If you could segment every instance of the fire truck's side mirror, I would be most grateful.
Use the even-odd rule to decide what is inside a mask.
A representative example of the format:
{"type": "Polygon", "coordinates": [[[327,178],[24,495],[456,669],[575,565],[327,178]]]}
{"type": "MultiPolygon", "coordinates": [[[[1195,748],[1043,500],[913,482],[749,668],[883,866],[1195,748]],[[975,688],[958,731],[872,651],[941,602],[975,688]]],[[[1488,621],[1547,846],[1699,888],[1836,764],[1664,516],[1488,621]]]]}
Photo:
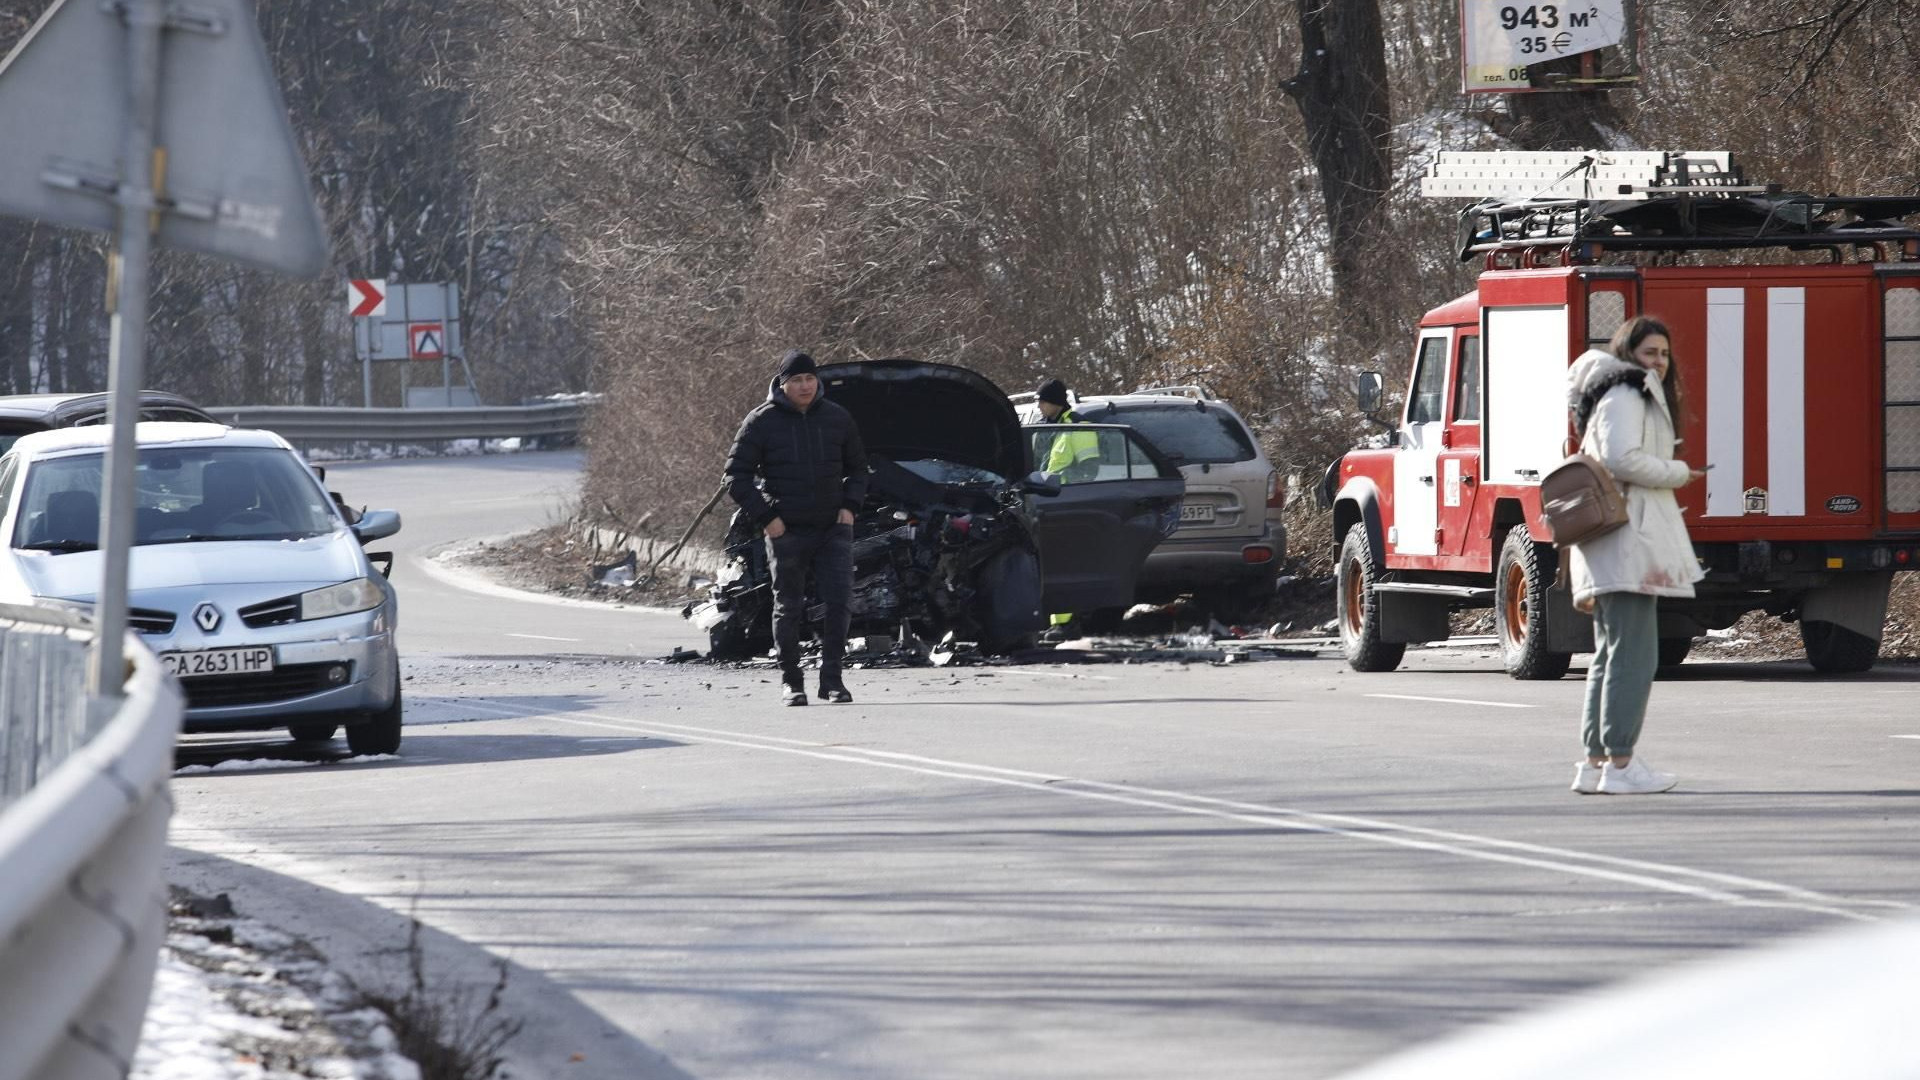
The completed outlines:
{"type": "Polygon", "coordinates": [[[1360,411],[1366,416],[1373,417],[1378,411],[1382,402],[1384,383],[1382,374],[1377,371],[1365,371],[1358,374],[1356,381],[1356,395],[1360,411]]]}

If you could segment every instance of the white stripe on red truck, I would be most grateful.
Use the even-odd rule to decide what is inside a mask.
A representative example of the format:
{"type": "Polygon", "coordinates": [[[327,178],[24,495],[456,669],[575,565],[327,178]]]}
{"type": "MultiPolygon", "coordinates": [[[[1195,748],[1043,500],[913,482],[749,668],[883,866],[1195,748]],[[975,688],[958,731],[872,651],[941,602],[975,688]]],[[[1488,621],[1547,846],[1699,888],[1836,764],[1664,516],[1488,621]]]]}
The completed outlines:
{"type": "Polygon", "coordinates": [[[1707,292],[1706,395],[1706,461],[1715,466],[1707,475],[1707,502],[1704,517],[1738,517],[1744,513],[1745,401],[1745,290],[1738,288],[1708,288],[1707,292]]]}
{"type": "Polygon", "coordinates": [[[1799,517],[1806,513],[1805,393],[1806,389],[1805,289],[1801,287],[1776,287],[1767,289],[1767,440],[1768,516],[1799,517]]]}

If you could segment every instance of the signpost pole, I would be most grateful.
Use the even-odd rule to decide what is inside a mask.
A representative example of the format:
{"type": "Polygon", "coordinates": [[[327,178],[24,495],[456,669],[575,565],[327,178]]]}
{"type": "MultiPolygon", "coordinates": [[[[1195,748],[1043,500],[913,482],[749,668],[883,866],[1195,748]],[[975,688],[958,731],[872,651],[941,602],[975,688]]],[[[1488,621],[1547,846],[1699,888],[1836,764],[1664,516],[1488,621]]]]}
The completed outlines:
{"type": "Polygon", "coordinates": [[[372,408],[372,355],[374,351],[373,336],[378,323],[371,319],[355,319],[355,340],[362,366],[363,384],[363,407],[372,408]]]}
{"type": "Polygon", "coordinates": [[[443,283],[441,287],[443,297],[442,310],[442,333],[441,352],[443,383],[443,404],[450,409],[453,405],[451,389],[451,346],[453,321],[457,314],[452,293],[452,285],[443,283]]]}
{"type": "Polygon", "coordinates": [[[144,371],[148,306],[148,260],[156,206],[153,184],[159,163],[155,151],[164,10],[160,0],[127,0],[123,8],[127,28],[129,89],[118,192],[118,237],[109,286],[114,293],[110,324],[109,375],[111,434],[101,501],[102,581],[95,607],[96,640],[88,687],[96,697],[124,697],[124,642],[128,620],[129,557],[134,523],[135,426],[144,371]]]}

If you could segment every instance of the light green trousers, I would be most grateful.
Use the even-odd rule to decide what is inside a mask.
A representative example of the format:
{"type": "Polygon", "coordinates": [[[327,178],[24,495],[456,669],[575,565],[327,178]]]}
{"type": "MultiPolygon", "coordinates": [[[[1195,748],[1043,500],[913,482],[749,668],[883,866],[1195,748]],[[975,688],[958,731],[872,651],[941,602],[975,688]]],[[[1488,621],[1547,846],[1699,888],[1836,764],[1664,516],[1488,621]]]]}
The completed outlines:
{"type": "Polygon", "coordinates": [[[1634,593],[1603,593],[1595,597],[1594,625],[1596,649],[1588,671],[1582,722],[1582,738],[1589,757],[1630,756],[1639,738],[1658,661],[1657,597],[1634,593]]]}

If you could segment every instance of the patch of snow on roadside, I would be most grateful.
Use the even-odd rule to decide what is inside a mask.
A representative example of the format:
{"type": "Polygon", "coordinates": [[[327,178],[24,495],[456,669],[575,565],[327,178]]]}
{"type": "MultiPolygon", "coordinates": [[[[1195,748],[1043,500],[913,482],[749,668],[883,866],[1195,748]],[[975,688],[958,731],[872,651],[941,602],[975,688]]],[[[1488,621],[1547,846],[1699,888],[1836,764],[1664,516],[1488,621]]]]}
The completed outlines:
{"type": "Polygon", "coordinates": [[[214,901],[176,901],[130,1079],[135,1080],[422,1080],[419,1065],[394,1050],[396,1041],[385,1013],[368,1006],[363,995],[306,943],[256,921],[235,917],[222,896],[214,901]],[[197,905],[222,913],[201,918],[187,911],[197,905]]]}
{"type": "Polygon", "coordinates": [[[259,759],[231,759],[211,765],[197,765],[181,767],[174,771],[175,776],[198,774],[261,771],[319,766],[328,762],[313,760],[305,761],[263,758],[259,759]]]}
{"type": "Polygon", "coordinates": [[[208,987],[204,973],[181,960],[170,948],[162,953],[131,1076],[135,1080],[222,1080],[268,1076],[252,1056],[239,1054],[222,1043],[222,1033],[258,1023],[232,1009],[208,987]]]}
{"type": "Polygon", "coordinates": [[[356,756],[333,760],[300,760],[264,758],[258,759],[231,759],[211,765],[197,765],[181,767],[173,771],[175,776],[212,773],[228,773],[275,770],[329,765],[369,763],[401,760],[398,754],[377,754],[356,756]]]}

